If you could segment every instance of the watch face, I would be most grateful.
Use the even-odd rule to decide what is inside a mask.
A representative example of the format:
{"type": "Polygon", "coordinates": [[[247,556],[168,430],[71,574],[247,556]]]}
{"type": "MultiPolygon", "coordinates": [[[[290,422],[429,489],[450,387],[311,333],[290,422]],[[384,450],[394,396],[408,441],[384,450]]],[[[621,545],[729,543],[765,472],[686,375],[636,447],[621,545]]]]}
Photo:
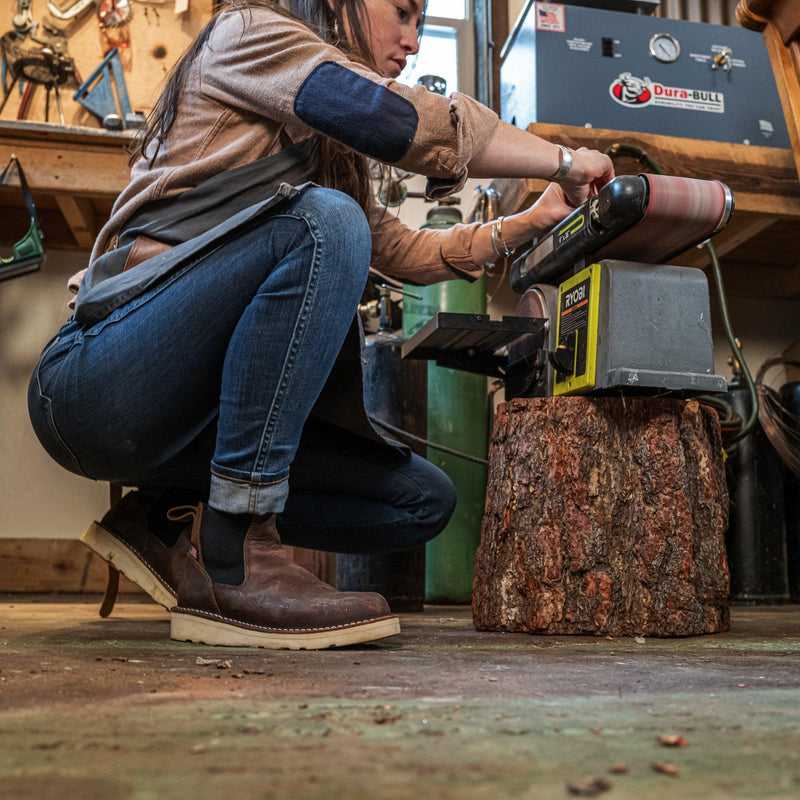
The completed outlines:
{"type": "Polygon", "coordinates": [[[672,62],[676,60],[680,53],[680,46],[677,40],[670,34],[663,33],[655,34],[651,39],[649,45],[649,51],[652,56],[658,60],[664,62],[672,62]]]}

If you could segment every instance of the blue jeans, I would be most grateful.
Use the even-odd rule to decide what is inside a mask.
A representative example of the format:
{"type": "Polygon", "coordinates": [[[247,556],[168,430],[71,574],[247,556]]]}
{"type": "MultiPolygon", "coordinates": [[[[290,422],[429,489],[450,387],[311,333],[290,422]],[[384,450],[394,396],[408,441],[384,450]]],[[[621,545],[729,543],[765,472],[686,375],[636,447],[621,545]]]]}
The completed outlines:
{"type": "Polygon", "coordinates": [[[308,416],[329,374],[352,321],[366,281],[372,240],[364,214],[351,198],[334,190],[310,188],[223,244],[187,263],[175,274],[88,328],[70,320],[44,350],[30,383],[29,410],[35,432],[50,455],[65,468],[80,475],[130,486],[181,487],[208,493],[211,506],[232,513],[281,513],[287,543],[348,552],[403,549],[432,537],[444,527],[454,507],[453,485],[428,462],[351,434],[340,435],[320,423],[300,441],[308,416]]]}

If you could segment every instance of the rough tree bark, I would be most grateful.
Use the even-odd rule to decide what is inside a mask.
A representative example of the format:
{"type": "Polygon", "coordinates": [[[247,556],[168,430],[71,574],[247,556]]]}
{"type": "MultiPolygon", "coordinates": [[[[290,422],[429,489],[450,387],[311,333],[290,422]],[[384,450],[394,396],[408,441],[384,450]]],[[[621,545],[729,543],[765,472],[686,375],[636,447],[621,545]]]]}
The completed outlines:
{"type": "Polygon", "coordinates": [[[473,591],[473,613],[476,629],[555,634],[683,636],[728,630],[729,575],[723,540],[729,511],[717,414],[693,401],[644,398],[568,398],[515,399],[499,407],[491,444],[487,498],[473,591]]]}

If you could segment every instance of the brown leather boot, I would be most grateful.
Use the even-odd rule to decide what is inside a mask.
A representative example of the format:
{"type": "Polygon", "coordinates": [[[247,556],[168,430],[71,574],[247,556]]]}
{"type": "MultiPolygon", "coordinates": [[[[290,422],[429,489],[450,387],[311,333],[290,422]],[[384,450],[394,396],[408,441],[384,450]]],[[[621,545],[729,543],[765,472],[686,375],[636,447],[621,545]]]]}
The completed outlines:
{"type": "Polygon", "coordinates": [[[238,586],[212,582],[203,564],[200,535],[204,505],[185,510],[194,517],[191,540],[192,544],[178,592],[177,606],[171,611],[171,635],[173,639],[219,645],[260,647],[278,649],[319,649],[361,643],[398,634],[400,629],[398,616],[392,614],[385,599],[377,593],[339,592],[287,558],[276,530],[274,514],[253,517],[244,541],[244,581],[238,586]]]}
{"type": "Polygon", "coordinates": [[[147,592],[155,601],[168,609],[175,605],[178,585],[183,574],[186,555],[190,545],[189,526],[181,533],[173,546],[167,547],[150,531],[147,516],[152,504],[137,490],[127,494],[107,512],[100,522],[94,522],[81,537],[81,541],[102,558],[147,592]]]}

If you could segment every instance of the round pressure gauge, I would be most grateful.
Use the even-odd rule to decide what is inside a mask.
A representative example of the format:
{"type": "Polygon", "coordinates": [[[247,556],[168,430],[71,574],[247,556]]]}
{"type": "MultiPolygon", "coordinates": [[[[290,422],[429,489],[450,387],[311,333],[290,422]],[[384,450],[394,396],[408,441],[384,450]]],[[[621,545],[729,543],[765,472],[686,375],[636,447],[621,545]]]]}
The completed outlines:
{"type": "Polygon", "coordinates": [[[676,38],[667,33],[660,33],[652,36],[649,45],[649,52],[655,59],[666,63],[673,62],[680,56],[680,45],[676,38]]]}

